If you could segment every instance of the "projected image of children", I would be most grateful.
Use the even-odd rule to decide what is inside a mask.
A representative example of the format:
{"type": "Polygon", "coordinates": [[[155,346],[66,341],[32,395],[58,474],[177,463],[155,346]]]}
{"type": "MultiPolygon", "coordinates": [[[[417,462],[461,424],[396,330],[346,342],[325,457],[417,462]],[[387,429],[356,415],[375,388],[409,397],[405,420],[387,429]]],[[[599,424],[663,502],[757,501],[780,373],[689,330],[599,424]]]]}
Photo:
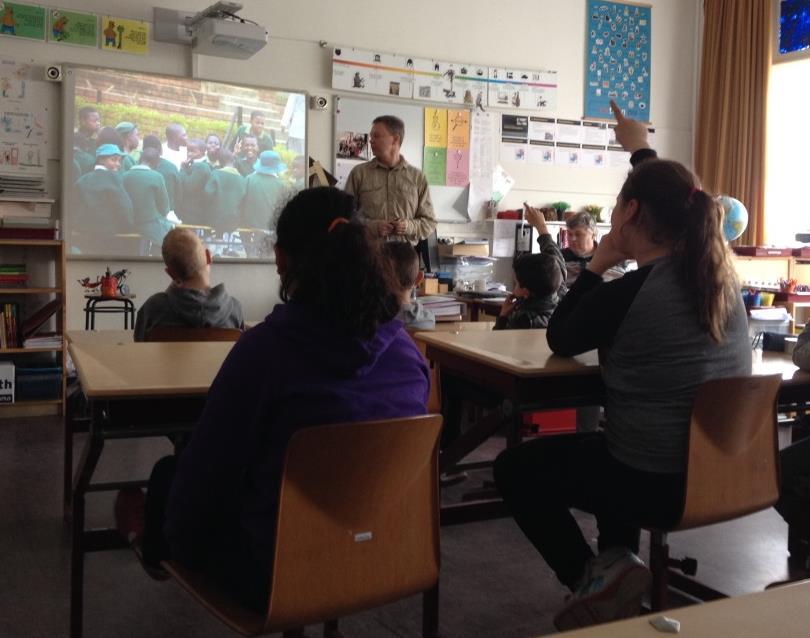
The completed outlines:
{"type": "Polygon", "coordinates": [[[163,236],[175,226],[187,227],[197,234],[216,258],[270,259],[276,218],[287,200],[305,186],[305,154],[301,154],[305,143],[305,100],[297,94],[263,88],[100,69],[74,69],[67,88],[74,93],[69,113],[74,123],[72,144],[67,145],[65,235],[71,254],[98,257],[159,257],[163,236]],[[290,104],[296,105],[302,113],[290,114],[290,104]],[[294,132],[289,123],[294,116],[297,122],[294,132]]]}

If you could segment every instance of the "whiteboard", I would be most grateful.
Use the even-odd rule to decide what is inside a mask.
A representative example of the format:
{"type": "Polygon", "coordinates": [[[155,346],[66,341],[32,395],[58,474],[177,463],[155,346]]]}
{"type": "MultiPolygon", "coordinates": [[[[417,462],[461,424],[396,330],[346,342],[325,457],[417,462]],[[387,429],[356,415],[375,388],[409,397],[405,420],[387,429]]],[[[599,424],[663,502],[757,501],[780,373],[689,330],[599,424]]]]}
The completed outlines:
{"type": "MultiPolygon", "coordinates": [[[[333,143],[333,170],[336,174],[337,138],[342,131],[366,132],[370,131],[373,119],[381,115],[393,115],[402,119],[405,125],[405,135],[401,149],[401,153],[410,164],[418,168],[422,168],[424,141],[424,105],[420,104],[416,105],[390,101],[361,99],[346,97],[336,97],[335,120],[333,143]]],[[[467,215],[467,200],[468,188],[462,187],[429,185],[429,191],[438,222],[466,223],[470,221],[467,215]]]]}

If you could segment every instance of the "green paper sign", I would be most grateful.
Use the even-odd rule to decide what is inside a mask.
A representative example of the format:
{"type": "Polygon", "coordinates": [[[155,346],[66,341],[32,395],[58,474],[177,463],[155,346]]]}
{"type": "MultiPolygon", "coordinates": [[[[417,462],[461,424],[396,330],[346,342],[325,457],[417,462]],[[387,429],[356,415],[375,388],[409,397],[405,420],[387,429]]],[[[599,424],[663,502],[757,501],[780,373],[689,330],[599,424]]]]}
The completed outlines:
{"type": "Polygon", "coordinates": [[[423,158],[423,171],[429,184],[432,185],[446,185],[446,172],[447,152],[447,148],[429,147],[425,147],[423,158]]]}
{"type": "Polygon", "coordinates": [[[6,2],[0,2],[0,35],[5,35],[40,40],[45,40],[46,8],[37,6],[6,2]]]}
{"type": "Polygon", "coordinates": [[[48,41],[91,47],[98,47],[98,17],[94,14],[82,13],[51,8],[48,12],[48,41]]]}

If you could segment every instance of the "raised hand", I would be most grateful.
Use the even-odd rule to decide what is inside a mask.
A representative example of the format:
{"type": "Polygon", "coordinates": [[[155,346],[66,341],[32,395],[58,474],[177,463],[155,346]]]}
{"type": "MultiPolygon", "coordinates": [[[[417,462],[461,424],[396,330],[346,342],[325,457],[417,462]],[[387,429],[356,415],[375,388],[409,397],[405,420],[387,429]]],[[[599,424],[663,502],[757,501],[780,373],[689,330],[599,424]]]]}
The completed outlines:
{"type": "Polygon", "coordinates": [[[539,235],[548,234],[549,232],[547,227],[545,218],[542,212],[524,202],[525,217],[528,222],[537,230],[539,235]]]}
{"type": "Polygon", "coordinates": [[[632,153],[642,148],[649,148],[649,144],[647,138],[647,129],[646,125],[631,118],[625,117],[614,100],[610,100],[610,106],[617,123],[615,130],[617,140],[625,150],[632,153]]]}

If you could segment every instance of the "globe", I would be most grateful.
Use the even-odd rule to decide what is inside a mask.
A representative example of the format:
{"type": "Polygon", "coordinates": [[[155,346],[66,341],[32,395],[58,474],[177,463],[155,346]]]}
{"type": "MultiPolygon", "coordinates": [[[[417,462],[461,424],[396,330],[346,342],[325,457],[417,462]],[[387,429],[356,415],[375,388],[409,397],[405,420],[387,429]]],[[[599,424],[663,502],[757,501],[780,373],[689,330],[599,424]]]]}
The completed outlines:
{"type": "Polygon", "coordinates": [[[724,213],[722,228],[725,239],[730,242],[740,237],[747,227],[749,216],[746,208],[738,199],[723,195],[717,198],[723,207],[724,213]]]}

